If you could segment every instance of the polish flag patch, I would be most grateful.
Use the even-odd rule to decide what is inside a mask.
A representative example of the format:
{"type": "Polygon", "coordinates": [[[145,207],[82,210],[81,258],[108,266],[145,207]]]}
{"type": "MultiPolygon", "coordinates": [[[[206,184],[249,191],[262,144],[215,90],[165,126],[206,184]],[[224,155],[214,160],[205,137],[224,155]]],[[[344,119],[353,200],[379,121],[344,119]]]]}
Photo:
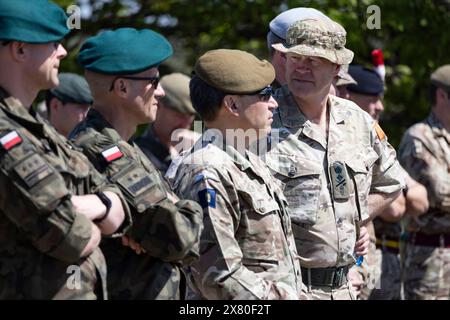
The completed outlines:
{"type": "Polygon", "coordinates": [[[115,147],[112,147],[103,151],[102,150],[102,155],[107,162],[111,162],[122,157],[123,155],[123,154],[117,146],[113,146],[115,147]]]}
{"type": "Polygon", "coordinates": [[[9,150],[15,146],[19,144],[23,141],[22,139],[16,131],[12,131],[0,138],[0,142],[1,144],[5,150],[9,150]]]}

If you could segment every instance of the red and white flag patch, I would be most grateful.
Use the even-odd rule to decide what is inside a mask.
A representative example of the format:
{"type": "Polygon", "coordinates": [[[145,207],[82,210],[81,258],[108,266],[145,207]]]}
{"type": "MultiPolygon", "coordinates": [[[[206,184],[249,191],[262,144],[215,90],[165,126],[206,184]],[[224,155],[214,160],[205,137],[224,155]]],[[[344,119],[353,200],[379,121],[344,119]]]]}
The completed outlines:
{"type": "Polygon", "coordinates": [[[16,131],[12,131],[0,138],[0,142],[3,147],[5,150],[9,150],[13,147],[19,144],[23,141],[22,139],[16,131]]]}
{"type": "Polygon", "coordinates": [[[110,162],[117,159],[121,158],[123,155],[123,154],[117,146],[113,146],[115,147],[112,147],[103,151],[102,150],[102,155],[107,162],[110,162]]]}

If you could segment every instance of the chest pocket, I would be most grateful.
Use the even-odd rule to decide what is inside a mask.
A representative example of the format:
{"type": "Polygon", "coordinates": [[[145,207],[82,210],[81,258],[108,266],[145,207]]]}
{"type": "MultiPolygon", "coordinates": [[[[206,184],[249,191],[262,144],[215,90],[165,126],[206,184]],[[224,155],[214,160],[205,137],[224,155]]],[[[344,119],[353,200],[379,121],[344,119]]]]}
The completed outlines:
{"type": "Polygon", "coordinates": [[[284,155],[276,154],[267,158],[267,164],[272,171],[276,178],[280,179],[284,184],[284,194],[287,199],[292,222],[298,224],[314,225],[316,223],[319,206],[319,199],[321,188],[320,174],[322,170],[322,166],[311,160],[302,158],[300,159],[284,155]]]}
{"type": "Polygon", "coordinates": [[[240,205],[241,217],[238,228],[236,232],[236,238],[239,243],[242,250],[244,265],[254,271],[259,272],[266,270],[271,267],[278,265],[277,252],[281,245],[280,240],[283,234],[282,224],[279,213],[279,206],[276,200],[272,198],[266,188],[265,184],[255,181],[247,181],[243,179],[239,179],[234,185],[238,193],[240,205]]]}
{"type": "Polygon", "coordinates": [[[379,156],[375,151],[371,150],[362,157],[354,157],[349,159],[345,162],[349,170],[350,177],[353,182],[353,188],[355,199],[356,213],[357,211],[358,215],[355,219],[357,221],[366,220],[369,216],[368,199],[372,178],[371,171],[372,173],[372,168],[379,156]]]}
{"type": "Polygon", "coordinates": [[[129,204],[130,204],[140,213],[164,199],[166,198],[166,192],[160,187],[159,179],[156,173],[148,173],[141,167],[135,163],[130,161],[128,165],[111,177],[112,182],[117,183],[121,189],[129,204]]]}

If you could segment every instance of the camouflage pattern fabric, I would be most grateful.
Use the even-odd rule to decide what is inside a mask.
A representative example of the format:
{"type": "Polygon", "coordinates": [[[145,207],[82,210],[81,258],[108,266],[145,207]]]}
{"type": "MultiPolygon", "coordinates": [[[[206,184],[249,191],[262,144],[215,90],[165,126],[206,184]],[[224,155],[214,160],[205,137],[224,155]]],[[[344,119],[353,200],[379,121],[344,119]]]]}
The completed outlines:
{"type": "Polygon", "coordinates": [[[108,267],[108,289],[111,299],[175,299],[184,298],[180,286],[181,277],[180,264],[188,264],[198,256],[198,243],[202,225],[202,211],[200,206],[193,201],[181,200],[175,203],[168,198],[169,194],[177,199],[159,173],[138,147],[123,140],[114,128],[95,110],[91,108],[85,121],[76,127],[69,137],[82,148],[85,154],[98,170],[121,189],[130,207],[134,223],[126,234],[146,251],[146,254],[138,255],[128,247],[123,246],[120,240],[103,241],[101,247],[105,255],[108,267]]]}
{"type": "Polygon", "coordinates": [[[368,218],[368,192],[388,194],[398,192],[404,185],[403,177],[399,173],[399,167],[395,152],[369,115],[352,102],[333,96],[329,96],[328,105],[330,114],[329,133],[327,138],[321,129],[306,118],[297,105],[287,86],[276,91],[275,95],[279,108],[274,115],[272,139],[270,152],[266,156],[266,162],[274,175],[286,185],[284,193],[289,203],[293,231],[301,261],[302,267],[313,268],[336,267],[350,265],[355,262],[353,252],[358,234],[358,223],[368,218]],[[337,174],[329,176],[333,167],[337,174]]]}
{"type": "Polygon", "coordinates": [[[173,188],[180,197],[195,200],[201,203],[204,211],[204,230],[201,237],[200,254],[199,260],[193,263],[190,269],[190,282],[196,298],[211,299],[299,299],[301,290],[301,274],[290,222],[280,184],[271,176],[269,171],[257,156],[247,151],[241,154],[229,144],[223,148],[213,143],[204,135],[194,146],[192,150],[186,152],[172,163],[166,176],[171,183],[173,188]]]}
{"type": "MultiPolygon", "coordinates": [[[[407,231],[412,232],[420,232],[433,235],[440,234],[449,234],[450,224],[450,134],[442,125],[432,112],[425,120],[412,126],[404,135],[399,148],[399,157],[402,164],[411,176],[427,188],[430,208],[426,214],[408,220],[407,231]]],[[[404,276],[405,299],[450,299],[450,248],[420,246],[409,243],[406,250],[404,276]]]]}
{"type": "MultiPolygon", "coordinates": [[[[84,258],[79,257],[91,237],[91,221],[84,216],[75,213],[70,200],[71,195],[90,194],[99,191],[112,191],[122,197],[121,193],[116,187],[106,184],[106,180],[97,172],[83,154],[45,122],[32,114],[16,100],[0,87],[0,135],[1,139],[0,156],[0,299],[86,299],[107,298],[106,287],[106,267],[103,255],[99,248],[95,249],[92,254],[84,258]],[[79,270],[80,283],[71,283],[71,276],[79,270]]],[[[123,227],[114,236],[121,236],[131,222],[129,216],[123,227]]],[[[128,209],[123,198],[124,210],[129,214],[128,209]]]]}

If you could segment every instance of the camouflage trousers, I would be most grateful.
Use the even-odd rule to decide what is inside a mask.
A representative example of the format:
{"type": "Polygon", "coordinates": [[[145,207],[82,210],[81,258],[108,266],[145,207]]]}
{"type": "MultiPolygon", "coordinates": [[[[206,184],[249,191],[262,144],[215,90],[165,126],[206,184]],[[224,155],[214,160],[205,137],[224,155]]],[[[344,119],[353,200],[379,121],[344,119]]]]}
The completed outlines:
{"type": "Polygon", "coordinates": [[[306,295],[307,300],[356,300],[356,297],[354,291],[351,287],[349,280],[345,284],[338,288],[334,288],[323,286],[303,286],[302,294],[306,295]]]}
{"type": "Polygon", "coordinates": [[[404,272],[404,291],[406,300],[448,300],[450,297],[450,248],[445,248],[422,246],[408,244],[406,250],[404,272]]]}

